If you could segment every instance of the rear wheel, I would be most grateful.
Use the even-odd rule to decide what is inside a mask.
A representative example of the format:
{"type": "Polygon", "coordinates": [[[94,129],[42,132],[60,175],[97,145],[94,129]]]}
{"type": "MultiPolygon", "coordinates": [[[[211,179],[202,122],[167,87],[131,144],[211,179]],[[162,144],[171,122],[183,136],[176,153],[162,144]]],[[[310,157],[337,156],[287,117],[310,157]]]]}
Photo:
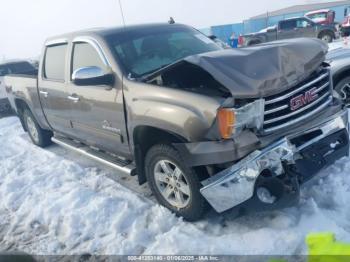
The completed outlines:
{"type": "Polygon", "coordinates": [[[52,142],[51,143],[52,132],[45,130],[40,127],[32,113],[27,109],[25,109],[23,113],[23,120],[28,133],[31,139],[34,144],[41,147],[45,147],[51,144],[52,142]]]}
{"type": "Polygon", "coordinates": [[[201,186],[199,178],[193,169],[188,167],[184,162],[178,152],[170,146],[164,144],[153,146],[147,153],[145,161],[146,175],[150,188],[160,204],[166,207],[178,215],[183,217],[189,221],[194,221],[200,219],[204,214],[207,209],[208,204],[199,191],[201,186]]]}

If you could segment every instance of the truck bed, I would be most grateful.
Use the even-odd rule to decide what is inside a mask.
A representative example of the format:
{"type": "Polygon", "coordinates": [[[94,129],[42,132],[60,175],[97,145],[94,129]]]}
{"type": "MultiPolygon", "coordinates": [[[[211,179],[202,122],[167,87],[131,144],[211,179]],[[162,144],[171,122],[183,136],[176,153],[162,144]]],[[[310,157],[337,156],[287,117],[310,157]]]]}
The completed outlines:
{"type": "Polygon", "coordinates": [[[12,91],[8,94],[7,94],[11,105],[13,109],[16,109],[15,102],[15,97],[21,99],[25,101],[38,101],[37,76],[33,71],[33,74],[18,74],[8,75],[4,77],[4,80],[5,86],[10,87],[8,88],[12,91]]]}

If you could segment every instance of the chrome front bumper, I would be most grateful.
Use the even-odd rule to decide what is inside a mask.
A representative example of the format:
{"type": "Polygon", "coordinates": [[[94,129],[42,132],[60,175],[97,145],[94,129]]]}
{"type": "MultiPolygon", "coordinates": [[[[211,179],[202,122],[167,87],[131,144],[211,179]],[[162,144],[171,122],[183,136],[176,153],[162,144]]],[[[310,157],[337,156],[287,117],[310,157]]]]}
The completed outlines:
{"type": "Polygon", "coordinates": [[[218,212],[222,212],[238,205],[253,197],[255,189],[255,185],[258,178],[262,171],[268,169],[276,176],[282,175],[284,171],[282,163],[294,164],[296,160],[300,158],[299,152],[307,147],[316,144],[321,140],[343,129],[349,130],[348,111],[344,110],[338,114],[326,120],[321,124],[302,132],[285,137],[265,148],[261,150],[256,150],[237,163],[202,182],[203,186],[200,191],[213,208],[218,212]],[[314,132],[318,130],[318,135],[306,142],[297,146],[293,145],[290,141],[298,137],[314,132]]]}

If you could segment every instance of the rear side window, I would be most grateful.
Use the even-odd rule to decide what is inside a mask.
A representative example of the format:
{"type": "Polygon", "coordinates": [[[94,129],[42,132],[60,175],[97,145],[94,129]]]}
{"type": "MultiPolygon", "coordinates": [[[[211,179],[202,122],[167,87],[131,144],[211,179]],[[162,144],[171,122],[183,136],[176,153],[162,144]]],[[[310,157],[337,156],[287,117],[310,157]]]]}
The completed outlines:
{"type": "Polygon", "coordinates": [[[67,46],[67,44],[61,44],[63,45],[59,45],[51,46],[47,47],[45,55],[44,68],[44,78],[52,80],[64,81],[65,77],[65,61],[67,46]]]}
{"type": "Polygon", "coordinates": [[[10,74],[32,74],[36,73],[36,69],[28,62],[16,62],[14,63],[9,63],[5,65],[0,65],[0,76],[4,76],[10,74]]]}
{"type": "Polygon", "coordinates": [[[73,56],[72,63],[72,73],[77,69],[84,67],[86,67],[95,66],[100,68],[104,71],[106,71],[106,66],[103,62],[95,48],[93,47],[88,43],[80,42],[82,43],[78,43],[74,44],[73,56]]]}
{"type": "Polygon", "coordinates": [[[296,20],[288,20],[280,22],[280,29],[283,30],[290,30],[296,28],[296,20]]]}

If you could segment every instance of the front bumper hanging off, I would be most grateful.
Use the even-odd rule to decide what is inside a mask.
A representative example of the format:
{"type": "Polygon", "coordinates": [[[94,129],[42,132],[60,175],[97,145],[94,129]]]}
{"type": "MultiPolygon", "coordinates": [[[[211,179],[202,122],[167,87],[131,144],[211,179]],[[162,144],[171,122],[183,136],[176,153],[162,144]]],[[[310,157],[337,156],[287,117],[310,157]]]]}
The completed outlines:
{"type": "Polygon", "coordinates": [[[222,212],[239,205],[253,197],[256,193],[257,181],[266,170],[275,178],[282,177],[287,171],[286,166],[292,166],[298,175],[298,181],[305,181],[309,179],[321,169],[342,157],[349,155],[349,134],[348,111],[344,110],[338,114],[326,120],[322,124],[297,134],[285,137],[265,148],[261,150],[256,150],[237,163],[202,182],[203,186],[200,191],[213,208],[218,212],[222,212]]]}

